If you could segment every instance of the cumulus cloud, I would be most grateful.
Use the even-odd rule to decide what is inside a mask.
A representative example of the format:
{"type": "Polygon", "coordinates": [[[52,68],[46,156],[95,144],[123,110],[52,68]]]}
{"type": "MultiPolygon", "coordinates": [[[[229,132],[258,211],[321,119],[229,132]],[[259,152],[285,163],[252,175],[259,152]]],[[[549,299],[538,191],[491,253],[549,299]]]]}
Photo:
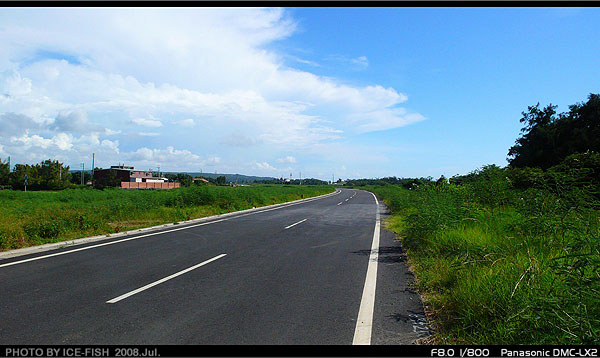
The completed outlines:
{"type": "Polygon", "coordinates": [[[31,130],[37,130],[41,128],[40,124],[38,123],[28,116],[20,114],[14,113],[0,113],[0,133],[3,137],[8,136],[19,136],[31,130]]]}
{"type": "Polygon", "coordinates": [[[112,141],[107,139],[103,139],[101,143],[101,146],[109,149],[117,153],[119,153],[119,147],[118,149],[119,143],[119,141],[112,141]]]}
{"type": "Polygon", "coordinates": [[[24,149],[29,149],[33,147],[44,149],[53,149],[54,146],[56,149],[64,151],[73,148],[73,137],[71,134],[63,133],[59,133],[49,138],[45,138],[35,134],[31,135],[25,134],[19,137],[12,137],[11,140],[12,143],[17,143],[22,145],[24,149]]]}
{"type": "Polygon", "coordinates": [[[100,132],[105,130],[99,126],[93,124],[88,121],[87,113],[83,111],[79,110],[73,110],[71,111],[64,111],[59,114],[54,121],[50,127],[51,128],[59,131],[76,133],[93,132],[100,132]]]}
{"type": "MultiPolygon", "coordinates": [[[[237,161],[251,166],[252,158],[261,157],[271,161],[292,149],[302,151],[343,139],[345,135],[400,127],[425,119],[420,114],[408,112],[400,106],[408,97],[394,88],[377,85],[359,86],[346,84],[341,80],[295,69],[286,64],[287,55],[271,49],[269,45],[292,36],[296,30],[296,22],[282,9],[130,9],[74,9],[29,9],[26,18],[10,8],[0,14],[0,120],[0,143],[4,150],[26,159],[44,155],[62,155],[75,162],[83,161],[93,150],[114,161],[127,159],[145,165],[152,161],[162,160],[175,166],[222,165],[240,156],[248,156],[237,161]],[[257,148],[272,152],[272,157],[250,151],[257,148]],[[16,144],[30,147],[32,151],[25,156],[16,144]],[[247,149],[248,153],[221,154],[241,148],[247,149]],[[132,136],[140,127],[157,128],[152,131],[142,131],[132,136]],[[33,148],[42,148],[45,152],[35,152],[33,148]],[[164,149],[150,149],[151,144],[164,149]],[[119,144],[128,149],[119,151],[119,144]]],[[[369,65],[367,56],[344,57],[347,64],[363,68],[369,65]]],[[[256,162],[265,169],[274,170],[267,162],[256,162]]]]}
{"type": "Polygon", "coordinates": [[[1,94],[7,97],[23,96],[29,94],[31,91],[32,84],[30,79],[26,78],[22,78],[20,73],[14,70],[10,71],[6,71],[2,74],[0,74],[0,94],[1,94]]]}

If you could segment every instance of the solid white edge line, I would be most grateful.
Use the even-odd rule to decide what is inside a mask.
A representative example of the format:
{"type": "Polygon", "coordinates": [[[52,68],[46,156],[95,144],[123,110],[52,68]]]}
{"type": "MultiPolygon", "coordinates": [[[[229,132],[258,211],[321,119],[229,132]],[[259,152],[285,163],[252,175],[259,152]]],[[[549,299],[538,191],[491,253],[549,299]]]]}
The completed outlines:
{"type": "Polygon", "coordinates": [[[308,219],[304,219],[300,221],[285,227],[284,229],[288,229],[303,222],[307,220],[308,219]]]}
{"type": "Polygon", "coordinates": [[[109,242],[80,248],[31,258],[2,264],[0,264],[0,268],[14,265],[43,259],[72,253],[99,247],[105,246],[138,239],[150,236],[163,234],[192,228],[211,224],[233,219],[274,210],[280,209],[321,199],[341,193],[341,190],[318,197],[305,199],[306,200],[300,202],[284,203],[282,204],[287,204],[266,209],[233,216],[186,226],[174,229],[154,232],[147,234],[124,239],[109,242]]]}
{"type": "Polygon", "coordinates": [[[371,193],[375,199],[377,209],[376,216],[376,220],[372,243],[365,282],[359,311],[352,345],[371,345],[371,340],[376,288],[378,256],[380,232],[380,223],[379,206],[378,201],[375,195],[371,193]]]}
{"type": "Polygon", "coordinates": [[[105,302],[111,304],[115,303],[138,293],[160,284],[181,275],[207,264],[211,262],[226,256],[226,254],[221,254],[217,256],[198,264],[183,270],[176,273],[154,282],[122,295],[105,302]]]}

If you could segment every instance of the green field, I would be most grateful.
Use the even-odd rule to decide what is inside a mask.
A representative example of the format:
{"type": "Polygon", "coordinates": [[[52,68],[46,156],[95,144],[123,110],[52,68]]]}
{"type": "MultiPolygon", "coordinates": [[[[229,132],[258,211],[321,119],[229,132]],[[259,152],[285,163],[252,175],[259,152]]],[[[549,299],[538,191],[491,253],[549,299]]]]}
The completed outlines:
{"type": "Polygon", "coordinates": [[[0,251],[37,245],[93,235],[111,233],[229,212],[316,196],[335,191],[332,186],[318,186],[257,185],[249,187],[193,186],[170,190],[133,190],[109,189],[104,190],[86,189],[68,189],[60,191],[35,191],[27,192],[7,190],[0,191],[0,251]]]}
{"type": "Polygon", "coordinates": [[[393,213],[386,225],[399,234],[406,251],[435,333],[433,342],[443,344],[600,344],[600,212],[596,186],[578,186],[563,180],[544,180],[542,184],[523,189],[516,188],[521,173],[495,167],[483,170],[472,176],[469,182],[456,185],[441,181],[405,188],[399,185],[369,186],[363,188],[381,196],[393,213]]]}

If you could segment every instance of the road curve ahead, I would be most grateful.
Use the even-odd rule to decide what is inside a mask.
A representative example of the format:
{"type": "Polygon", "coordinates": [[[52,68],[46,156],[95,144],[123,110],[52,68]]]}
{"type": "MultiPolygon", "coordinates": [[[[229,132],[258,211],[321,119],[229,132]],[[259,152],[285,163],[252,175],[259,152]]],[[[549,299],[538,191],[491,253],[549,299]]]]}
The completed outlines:
{"type": "Polygon", "coordinates": [[[406,267],[401,249],[391,233],[377,226],[378,209],[385,216],[385,207],[370,192],[342,188],[334,195],[255,212],[231,216],[224,220],[216,219],[175,231],[169,229],[149,234],[135,235],[8,259],[0,260],[0,344],[387,344],[410,343],[422,334],[422,307],[418,295],[410,288],[411,276],[406,267]]]}

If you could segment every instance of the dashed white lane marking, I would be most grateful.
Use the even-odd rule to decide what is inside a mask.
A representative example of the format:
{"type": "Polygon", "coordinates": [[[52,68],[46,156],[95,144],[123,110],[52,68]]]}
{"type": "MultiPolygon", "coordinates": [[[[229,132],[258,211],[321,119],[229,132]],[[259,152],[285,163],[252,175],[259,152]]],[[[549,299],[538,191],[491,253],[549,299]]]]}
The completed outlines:
{"type": "Polygon", "coordinates": [[[325,196],[307,199],[303,201],[266,209],[219,219],[186,226],[179,228],[155,232],[147,234],[104,243],[56,253],[31,258],[2,264],[0,264],[0,268],[43,259],[77,252],[81,251],[105,246],[142,238],[150,236],[163,234],[211,224],[234,219],[265,212],[280,209],[313,201],[340,194],[342,191],[338,191],[325,196]]]}
{"type": "Polygon", "coordinates": [[[380,218],[377,198],[371,193],[375,199],[376,203],[376,220],[372,244],[367,271],[366,278],[359,311],[353,341],[353,345],[370,345],[371,339],[376,288],[377,272],[378,257],[380,230],[380,218]]]}
{"type": "Polygon", "coordinates": [[[344,203],[342,202],[341,202],[337,204],[338,206],[344,203]]]}
{"type": "Polygon", "coordinates": [[[350,199],[345,199],[345,201],[348,201],[350,199]]]}
{"type": "Polygon", "coordinates": [[[211,262],[226,256],[226,254],[221,254],[217,256],[205,261],[201,263],[178,272],[174,274],[154,282],[132,291],[112,299],[105,303],[111,304],[115,303],[138,293],[160,284],[176,277],[184,274],[211,262]]]}
{"type": "Polygon", "coordinates": [[[310,248],[313,249],[319,248],[332,245],[338,242],[336,241],[338,240],[334,240],[334,241],[324,244],[315,246],[311,246],[310,248]]]}
{"type": "Polygon", "coordinates": [[[304,219],[300,221],[285,227],[284,229],[288,229],[303,222],[307,220],[308,219],[304,219]]]}

